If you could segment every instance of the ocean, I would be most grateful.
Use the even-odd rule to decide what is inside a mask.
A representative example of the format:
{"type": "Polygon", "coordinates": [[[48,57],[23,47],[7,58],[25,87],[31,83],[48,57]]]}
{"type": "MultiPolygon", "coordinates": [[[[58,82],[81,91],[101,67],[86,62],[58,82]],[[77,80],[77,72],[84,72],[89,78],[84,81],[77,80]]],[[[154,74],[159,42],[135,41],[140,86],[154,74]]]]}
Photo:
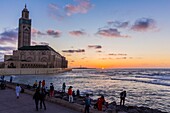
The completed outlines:
{"type": "MultiPolygon", "coordinates": [[[[74,69],[72,70],[74,71],[57,74],[51,75],[12,75],[13,77],[13,82],[15,82],[27,84],[32,85],[36,81],[34,80],[40,81],[44,80],[46,81],[46,85],[49,89],[50,83],[53,83],[55,87],[55,90],[61,90],[62,86],[62,83],[65,82],[67,87],[67,88],[72,85],[75,92],[78,88],[80,91],[81,95],[86,95],[84,94],[89,93],[91,98],[96,99],[102,94],[108,102],[116,101],[117,104],[119,104],[119,95],[121,91],[126,90],[127,94],[125,105],[137,106],[141,106],[148,107],[155,109],[158,109],[165,112],[170,112],[170,69],[74,69]]],[[[10,76],[8,76],[4,78],[9,81],[10,76]]]]}

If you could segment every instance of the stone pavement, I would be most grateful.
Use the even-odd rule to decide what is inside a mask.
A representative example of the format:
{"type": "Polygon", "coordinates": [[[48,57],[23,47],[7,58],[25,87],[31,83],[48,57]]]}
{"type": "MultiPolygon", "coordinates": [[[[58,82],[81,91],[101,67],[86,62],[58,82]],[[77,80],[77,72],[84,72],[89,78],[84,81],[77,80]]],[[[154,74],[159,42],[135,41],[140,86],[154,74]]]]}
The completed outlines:
{"type": "Polygon", "coordinates": [[[0,113],[81,113],[76,111],[75,111],[65,107],[58,105],[54,103],[51,103],[46,101],[47,110],[41,109],[38,110],[40,111],[36,111],[35,106],[34,100],[33,100],[32,96],[24,93],[21,93],[20,98],[18,99],[16,98],[15,91],[12,89],[7,88],[4,90],[0,90],[0,113]]]}

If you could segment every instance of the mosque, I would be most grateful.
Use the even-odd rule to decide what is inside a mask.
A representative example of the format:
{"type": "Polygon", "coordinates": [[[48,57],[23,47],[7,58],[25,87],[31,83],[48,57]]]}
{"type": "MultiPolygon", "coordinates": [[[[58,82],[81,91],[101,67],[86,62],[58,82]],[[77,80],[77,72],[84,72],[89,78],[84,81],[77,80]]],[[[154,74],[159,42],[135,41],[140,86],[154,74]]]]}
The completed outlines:
{"type": "Polygon", "coordinates": [[[51,47],[47,45],[39,45],[31,46],[31,19],[29,19],[29,12],[25,4],[25,8],[22,11],[22,16],[19,20],[18,37],[18,48],[17,50],[13,50],[13,55],[4,55],[4,68],[67,68],[68,62],[65,57],[60,54],[57,52],[51,47]]]}

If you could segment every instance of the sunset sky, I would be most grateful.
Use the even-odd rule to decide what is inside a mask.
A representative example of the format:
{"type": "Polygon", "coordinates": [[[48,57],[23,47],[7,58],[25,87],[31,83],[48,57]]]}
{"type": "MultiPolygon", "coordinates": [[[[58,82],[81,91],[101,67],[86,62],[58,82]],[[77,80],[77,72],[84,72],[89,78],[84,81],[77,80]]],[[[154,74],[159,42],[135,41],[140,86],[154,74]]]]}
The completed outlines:
{"type": "Polygon", "coordinates": [[[161,67],[170,68],[170,13],[169,15],[170,7],[170,0],[0,0],[0,61],[3,61],[4,54],[11,54],[13,50],[17,49],[18,22],[25,4],[30,13],[30,17],[32,20],[32,45],[39,44],[47,44],[53,48],[62,55],[64,55],[69,62],[69,67],[76,67],[83,66],[81,67],[110,68],[146,68],[150,67],[157,68],[161,67]]]}

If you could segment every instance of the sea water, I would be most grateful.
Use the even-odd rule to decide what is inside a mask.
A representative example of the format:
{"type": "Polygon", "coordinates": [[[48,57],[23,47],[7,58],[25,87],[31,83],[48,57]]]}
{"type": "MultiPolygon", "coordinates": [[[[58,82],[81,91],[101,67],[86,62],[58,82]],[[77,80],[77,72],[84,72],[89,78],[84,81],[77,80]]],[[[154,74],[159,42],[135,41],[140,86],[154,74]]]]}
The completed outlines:
{"type": "MultiPolygon", "coordinates": [[[[68,89],[69,86],[73,86],[73,90],[75,91],[79,89],[81,93],[81,95],[85,95],[87,93],[91,94],[91,98],[96,99],[102,95],[104,95],[105,99],[109,102],[116,101],[117,104],[119,104],[119,95],[121,91],[125,90],[127,91],[127,95],[125,104],[135,106],[133,105],[148,107],[161,110],[161,111],[170,112],[170,69],[107,69],[103,70],[97,69],[73,69],[73,71],[69,72],[51,75],[12,75],[13,77],[13,82],[15,82],[27,84],[32,85],[36,81],[34,80],[40,81],[44,80],[46,81],[46,85],[49,89],[50,83],[54,83],[55,90],[57,90],[61,91],[63,81],[64,82],[65,82],[68,89]]],[[[9,77],[5,77],[6,80],[9,80],[9,77]]]]}

